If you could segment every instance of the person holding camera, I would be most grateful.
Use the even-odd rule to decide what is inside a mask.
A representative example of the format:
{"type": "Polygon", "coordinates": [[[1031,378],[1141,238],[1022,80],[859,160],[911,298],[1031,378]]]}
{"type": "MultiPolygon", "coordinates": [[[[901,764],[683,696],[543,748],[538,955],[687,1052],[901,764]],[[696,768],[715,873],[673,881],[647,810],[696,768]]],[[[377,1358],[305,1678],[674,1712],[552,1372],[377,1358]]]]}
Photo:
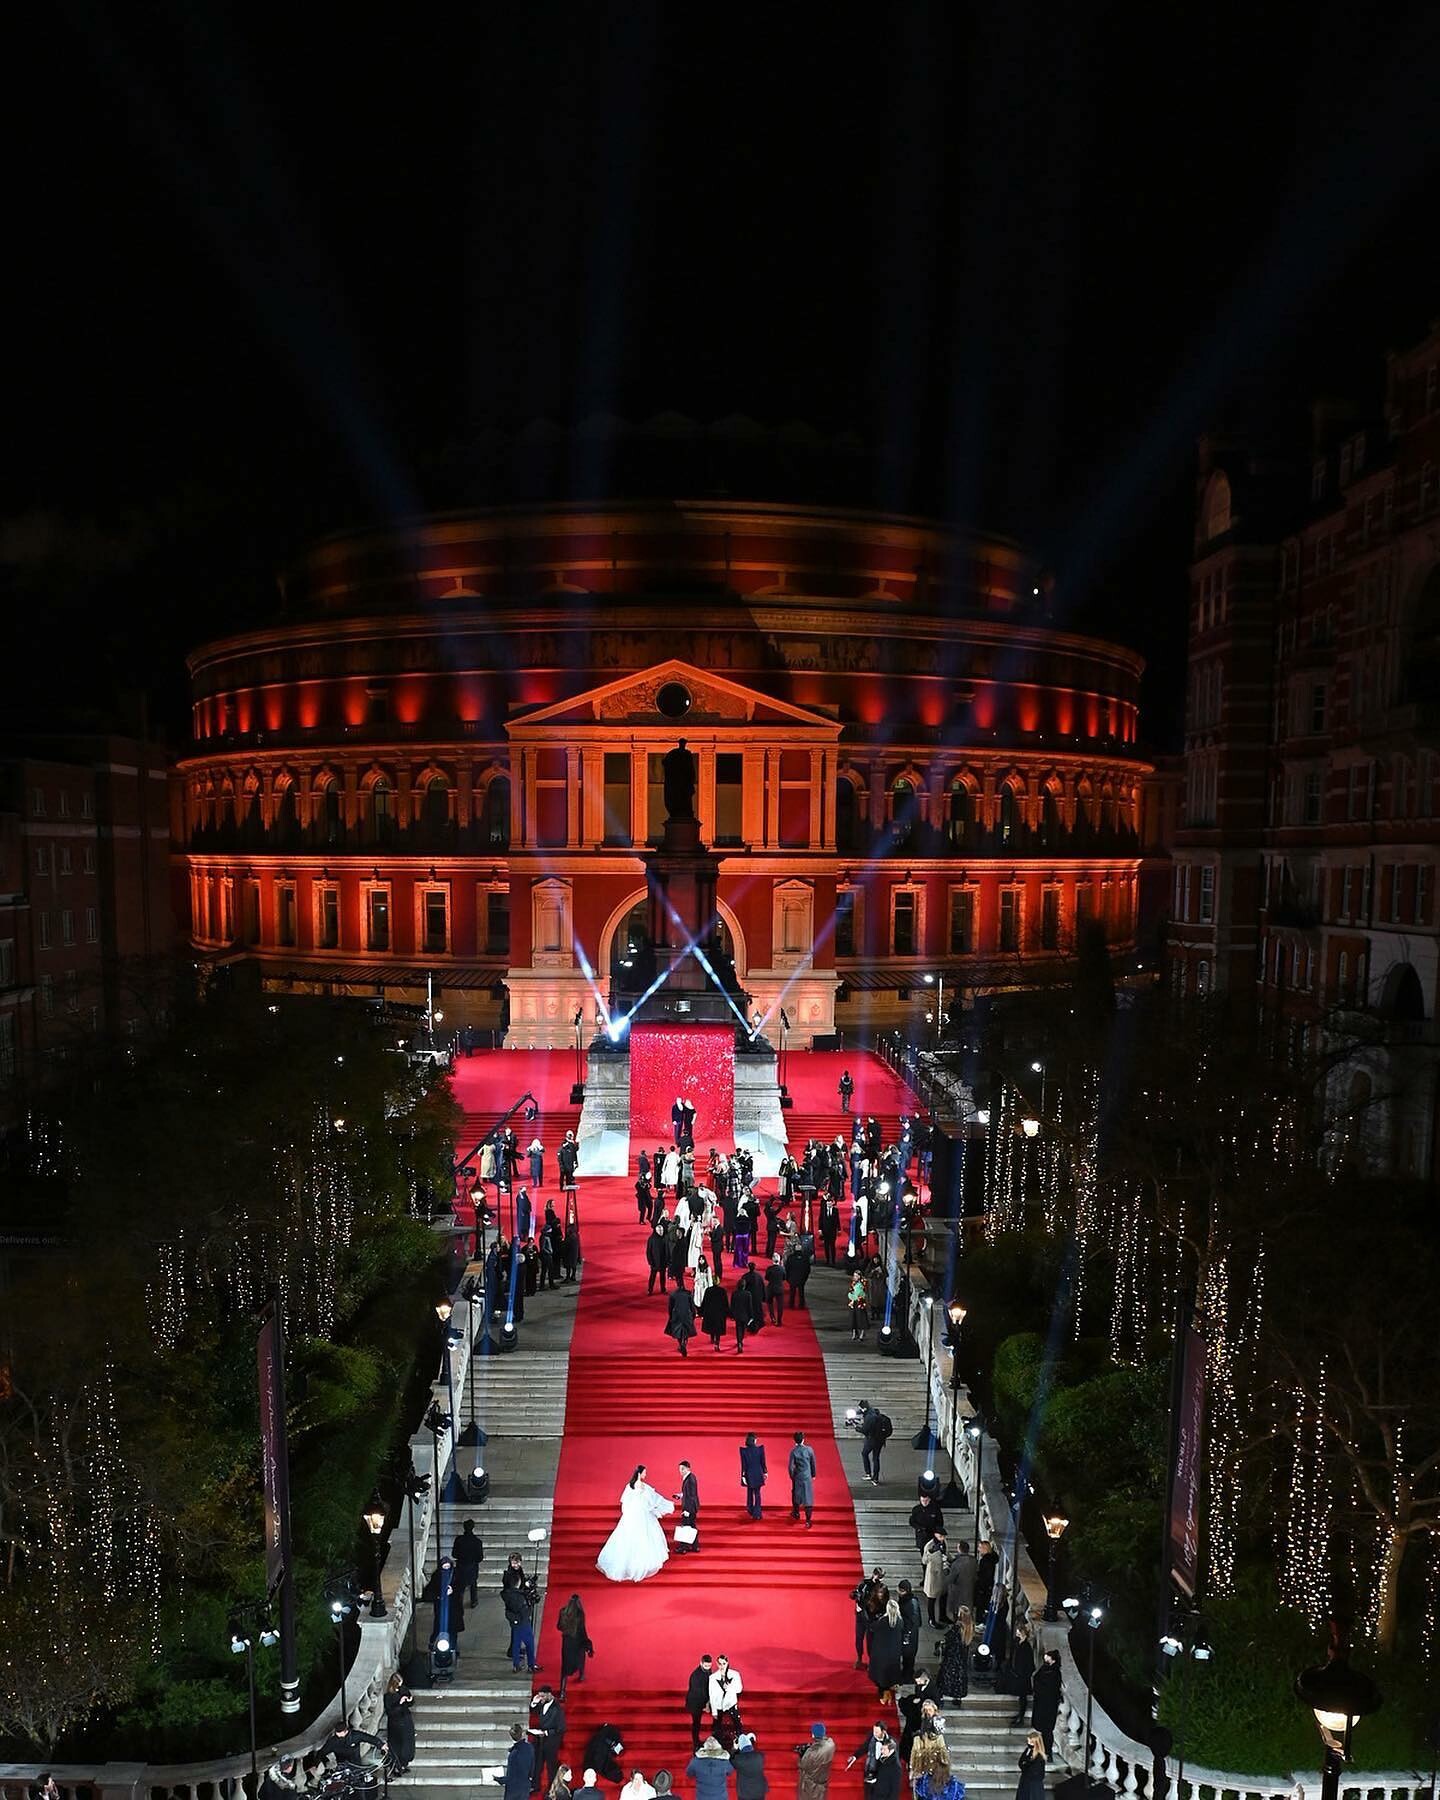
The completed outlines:
{"type": "Polygon", "coordinates": [[[863,1578],[850,1593],[855,1606],[855,1669],[864,1668],[869,1630],[873,1617],[883,1610],[888,1596],[885,1586],[885,1571],[877,1565],[870,1576],[863,1578]]]}
{"type": "Polygon", "coordinates": [[[827,1800],[830,1774],[836,1752],[835,1740],[828,1734],[824,1721],[812,1724],[810,1742],[796,1747],[798,1762],[797,1793],[796,1800],[827,1800]]]}

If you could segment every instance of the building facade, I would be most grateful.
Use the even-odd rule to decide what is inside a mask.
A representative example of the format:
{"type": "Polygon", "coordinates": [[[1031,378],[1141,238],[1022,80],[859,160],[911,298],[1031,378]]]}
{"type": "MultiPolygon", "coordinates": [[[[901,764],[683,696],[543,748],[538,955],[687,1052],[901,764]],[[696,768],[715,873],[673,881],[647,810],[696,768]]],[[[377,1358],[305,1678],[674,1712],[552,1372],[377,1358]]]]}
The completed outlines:
{"type": "Polygon", "coordinates": [[[1134,943],[1143,760],[1138,748],[1138,655],[1052,625],[1042,572],[1015,544],[861,512],[706,501],[473,512],[321,543],[287,579],[285,618],[193,653],[194,749],[179,767],[175,793],[176,895],[199,953],[251,960],[274,987],[423,999],[429,977],[449,1021],[504,1029],[512,1045],[568,1045],[577,1007],[589,1024],[644,920],[641,850],[664,824],[661,759],[682,735],[696,757],[702,839],[720,854],[719,938],[772,1037],[783,1004],[798,1046],[843,1028],[912,1016],[926,973],[950,989],[1022,983],[1065,961],[1081,921],[1094,920],[1121,949],[1134,943]]]}
{"type": "Polygon", "coordinates": [[[0,753],[0,1109],[9,1116],[49,1073],[106,1032],[126,1032],[153,1010],[165,985],[150,966],[173,946],[167,760],[160,748],[124,737],[56,739],[34,753],[0,753]]]}
{"type": "Polygon", "coordinates": [[[1383,409],[1314,408],[1308,465],[1272,466],[1237,444],[1202,443],[1190,602],[1185,819],[1175,850],[1170,977],[1184,991],[1224,990],[1252,999],[1289,1054],[1332,1063],[1328,1094],[1333,1154],[1404,1176],[1436,1173],[1436,1008],[1440,993],[1435,893],[1440,852],[1440,324],[1420,344],[1390,358],[1383,409]]]}

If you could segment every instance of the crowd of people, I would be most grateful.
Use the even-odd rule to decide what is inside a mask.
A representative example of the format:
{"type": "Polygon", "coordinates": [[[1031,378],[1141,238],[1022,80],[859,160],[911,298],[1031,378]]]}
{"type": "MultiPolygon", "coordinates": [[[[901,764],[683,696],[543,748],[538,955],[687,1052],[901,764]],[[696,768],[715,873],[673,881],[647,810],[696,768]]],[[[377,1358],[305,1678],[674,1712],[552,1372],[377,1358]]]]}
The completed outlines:
{"type": "Polygon", "coordinates": [[[567,1130],[556,1153],[557,1195],[536,1203],[546,1184],[546,1148],[538,1132],[538,1111],[532,1102],[525,1110],[523,1122],[533,1135],[522,1149],[520,1131],[510,1123],[496,1129],[479,1145],[468,1191],[474,1211],[473,1245],[475,1259],[483,1263],[483,1282],[488,1318],[523,1324],[526,1298],[576,1281],[583,1261],[577,1197],[579,1146],[574,1130],[567,1130]]]}

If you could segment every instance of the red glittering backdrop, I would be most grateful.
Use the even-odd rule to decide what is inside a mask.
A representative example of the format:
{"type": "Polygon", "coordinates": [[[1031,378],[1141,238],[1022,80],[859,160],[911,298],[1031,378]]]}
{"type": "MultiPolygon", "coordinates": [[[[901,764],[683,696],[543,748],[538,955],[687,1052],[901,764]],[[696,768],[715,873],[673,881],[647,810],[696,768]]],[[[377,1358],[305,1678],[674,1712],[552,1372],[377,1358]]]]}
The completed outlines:
{"type": "Polygon", "coordinates": [[[696,1146],[715,1144],[727,1151],[733,1140],[734,1112],[734,1028],[725,1024],[679,1024],[643,1023],[632,1026],[629,1034],[631,1135],[648,1145],[672,1142],[671,1109],[677,1096],[688,1099],[696,1108],[696,1146]]]}

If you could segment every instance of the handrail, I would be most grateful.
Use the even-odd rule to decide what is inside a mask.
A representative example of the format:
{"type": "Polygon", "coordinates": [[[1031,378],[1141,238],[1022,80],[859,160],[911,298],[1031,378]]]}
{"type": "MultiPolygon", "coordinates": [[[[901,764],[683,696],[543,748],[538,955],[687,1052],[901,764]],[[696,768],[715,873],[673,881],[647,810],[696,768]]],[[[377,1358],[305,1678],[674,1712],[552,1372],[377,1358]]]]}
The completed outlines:
{"type": "MultiPolygon", "coordinates": [[[[50,1772],[66,1800],[247,1800],[258,1800],[250,1791],[250,1753],[246,1751],[197,1763],[152,1765],[137,1761],[111,1761],[93,1764],[0,1764],[0,1800],[28,1800],[28,1792],[50,1772]]],[[[360,1617],[360,1642],[344,1684],[352,1724],[373,1731],[382,1717],[384,1686],[400,1661],[401,1650],[415,1603],[406,1523],[402,1512],[392,1532],[380,1573],[380,1591],[388,1616],[380,1620],[360,1617]]],[[[429,1490],[416,1516],[416,1563],[423,1572],[439,1520],[443,1479],[456,1450],[456,1419],[440,1436],[437,1468],[433,1434],[421,1425],[409,1443],[416,1474],[431,1476],[429,1490]]],[[[321,1744],[340,1715],[341,1698],[338,1689],[304,1731],[258,1750],[258,1766],[262,1780],[267,1767],[281,1756],[306,1754],[321,1744]]],[[[457,1419],[473,1356],[473,1320],[467,1316],[465,1338],[450,1352],[457,1419]]],[[[448,1389],[437,1378],[426,1400],[448,1401],[448,1389]]]]}
{"type": "Polygon", "coordinates": [[[460,1159],[452,1161],[452,1176],[457,1179],[479,1153],[486,1142],[502,1129],[527,1101],[536,1106],[538,1112],[538,1102],[528,1089],[507,1111],[483,1131],[471,1150],[460,1159]]]}
{"type": "MultiPolygon", "coordinates": [[[[1106,1783],[1114,1793],[1154,1800],[1308,1800],[1318,1800],[1319,1776],[1313,1772],[1252,1776],[1185,1763],[1181,1795],[1174,1794],[1175,1759],[1165,1761],[1163,1784],[1155,1787],[1155,1751],[1121,1730],[1097,1697],[1091,1697],[1070,1645],[1068,1625],[1043,1623],[1041,1614],[1049,1587],[1020,1533],[1018,1540],[1017,1618],[1028,1617],[1044,1647],[1058,1651],[1062,1674],[1062,1706],[1055,1733],[1055,1754],[1073,1773],[1087,1770],[1091,1783],[1106,1783]],[[1084,1740],[1088,1700],[1090,1717],[1089,1741],[1084,1740]]],[[[973,1518],[975,1505],[977,1448],[961,1429],[952,1436],[952,1409],[958,1408],[961,1424],[970,1414],[968,1389],[950,1386],[949,1355],[942,1343],[941,1307],[922,1307],[918,1292],[912,1288],[910,1325],[924,1355],[926,1325],[936,1338],[928,1361],[939,1451],[947,1456],[954,1441],[973,1518]]],[[[1011,1522],[1011,1502],[1001,1478],[995,1442],[988,1434],[981,1439],[979,1477],[981,1530],[997,1552],[996,1592],[1009,1587],[1015,1535],[1011,1522]]],[[[1369,1771],[1357,1768],[1341,1774],[1341,1800],[1432,1800],[1429,1775],[1417,1770],[1369,1771]]]]}

